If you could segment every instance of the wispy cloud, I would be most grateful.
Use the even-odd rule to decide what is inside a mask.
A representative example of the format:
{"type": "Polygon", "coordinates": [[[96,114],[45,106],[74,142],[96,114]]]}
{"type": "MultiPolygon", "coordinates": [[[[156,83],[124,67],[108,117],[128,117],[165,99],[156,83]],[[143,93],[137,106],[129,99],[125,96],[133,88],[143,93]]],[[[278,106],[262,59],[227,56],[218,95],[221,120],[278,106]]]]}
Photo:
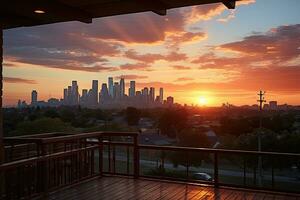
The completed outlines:
{"type": "Polygon", "coordinates": [[[38,83],[34,80],[25,79],[21,78],[11,77],[3,77],[4,82],[9,83],[16,83],[31,84],[36,84],[38,83]]]}
{"type": "Polygon", "coordinates": [[[126,79],[133,80],[140,79],[144,79],[148,78],[148,76],[140,75],[129,74],[125,75],[117,76],[114,78],[119,79],[123,78],[126,79]]]}
{"type": "Polygon", "coordinates": [[[174,65],[176,66],[172,66],[170,67],[176,70],[187,70],[191,69],[191,67],[180,65],[174,65]]]}
{"type": "Polygon", "coordinates": [[[196,80],[194,78],[186,77],[182,77],[178,78],[174,81],[183,82],[196,80]]]}

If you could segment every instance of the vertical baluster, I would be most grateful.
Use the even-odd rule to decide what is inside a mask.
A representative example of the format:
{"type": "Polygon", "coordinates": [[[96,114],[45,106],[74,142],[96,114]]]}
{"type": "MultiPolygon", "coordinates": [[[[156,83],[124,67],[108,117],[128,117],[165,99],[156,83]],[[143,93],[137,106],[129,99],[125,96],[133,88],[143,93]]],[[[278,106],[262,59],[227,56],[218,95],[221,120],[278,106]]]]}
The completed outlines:
{"type": "Polygon", "coordinates": [[[246,160],[244,156],[243,159],[243,185],[246,186],[246,160]]]}
{"type": "Polygon", "coordinates": [[[108,172],[111,173],[111,157],[110,146],[111,138],[112,137],[108,136],[108,172]]]}
{"type": "Polygon", "coordinates": [[[94,173],[94,149],[91,149],[91,175],[95,174],[94,173]]]}
{"type": "Polygon", "coordinates": [[[219,168],[218,156],[218,152],[214,152],[214,183],[215,187],[218,187],[219,185],[219,172],[218,168],[219,168]]]}
{"type": "Polygon", "coordinates": [[[129,175],[129,169],[130,155],[129,146],[126,146],[127,150],[127,175],[129,175]]]}
{"type": "Polygon", "coordinates": [[[187,150],[186,155],[186,179],[189,180],[189,153],[187,150]]]}
{"type": "Polygon", "coordinates": [[[273,190],[275,186],[274,173],[274,160],[272,155],[271,158],[271,163],[272,169],[271,167],[272,172],[271,170],[272,176],[271,174],[272,180],[272,188],[273,190]]]}
{"type": "Polygon", "coordinates": [[[139,153],[138,140],[137,135],[134,135],[134,178],[138,178],[139,176],[139,153]]]}
{"type": "Polygon", "coordinates": [[[253,176],[254,175],[253,179],[253,183],[256,187],[256,166],[254,166],[254,172],[253,176]]]}
{"type": "MultiPolygon", "coordinates": [[[[76,154],[76,174],[77,180],[80,180],[79,169],[80,171],[80,153],[81,151],[78,151],[76,154]]],[[[77,142],[77,149],[79,150],[80,148],[80,139],[78,139],[77,142]]]]}
{"type": "Polygon", "coordinates": [[[116,146],[114,144],[113,147],[113,172],[115,175],[116,169],[116,163],[115,165],[116,159],[116,149],[115,151],[116,146]]]}
{"type": "Polygon", "coordinates": [[[103,140],[102,135],[98,137],[99,153],[99,173],[102,177],[103,167],[103,140]]]}

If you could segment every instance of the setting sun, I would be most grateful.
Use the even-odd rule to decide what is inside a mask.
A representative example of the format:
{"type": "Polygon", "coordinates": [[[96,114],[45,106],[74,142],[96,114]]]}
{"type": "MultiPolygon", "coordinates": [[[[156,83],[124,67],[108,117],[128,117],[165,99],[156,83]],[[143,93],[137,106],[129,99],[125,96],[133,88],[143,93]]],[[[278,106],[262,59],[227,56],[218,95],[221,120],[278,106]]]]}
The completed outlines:
{"type": "Polygon", "coordinates": [[[207,105],[208,101],[206,97],[201,96],[201,98],[200,96],[198,102],[200,106],[204,106],[207,105]]]}

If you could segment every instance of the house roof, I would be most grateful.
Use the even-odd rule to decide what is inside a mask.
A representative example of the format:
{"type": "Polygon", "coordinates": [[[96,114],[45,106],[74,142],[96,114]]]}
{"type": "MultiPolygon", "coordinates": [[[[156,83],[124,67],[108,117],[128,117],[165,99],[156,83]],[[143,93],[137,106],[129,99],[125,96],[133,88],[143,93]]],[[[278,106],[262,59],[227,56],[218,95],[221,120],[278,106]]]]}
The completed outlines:
{"type": "Polygon", "coordinates": [[[3,29],[15,28],[25,26],[30,26],[70,21],[78,21],[86,23],[91,23],[93,18],[97,18],[102,17],[140,12],[151,11],[159,15],[166,15],[167,10],[169,9],[187,6],[206,4],[223,2],[225,6],[231,9],[235,8],[235,0],[3,0],[0,4],[0,22],[3,29]]]}

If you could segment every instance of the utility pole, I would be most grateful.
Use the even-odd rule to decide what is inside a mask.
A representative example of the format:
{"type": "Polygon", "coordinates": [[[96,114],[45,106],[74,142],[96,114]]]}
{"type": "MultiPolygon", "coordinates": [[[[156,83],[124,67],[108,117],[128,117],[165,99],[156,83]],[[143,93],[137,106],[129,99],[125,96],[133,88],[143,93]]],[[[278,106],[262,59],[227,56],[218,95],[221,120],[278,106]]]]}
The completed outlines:
{"type": "MultiPolygon", "coordinates": [[[[260,90],[258,94],[259,98],[257,101],[259,102],[259,106],[260,116],[259,122],[258,139],[258,152],[261,152],[261,142],[262,126],[262,115],[263,107],[263,103],[266,102],[265,97],[264,99],[265,91],[260,90]]],[[[262,162],[261,155],[259,155],[258,160],[258,168],[259,176],[258,180],[259,182],[259,186],[262,186],[262,162]]]]}

